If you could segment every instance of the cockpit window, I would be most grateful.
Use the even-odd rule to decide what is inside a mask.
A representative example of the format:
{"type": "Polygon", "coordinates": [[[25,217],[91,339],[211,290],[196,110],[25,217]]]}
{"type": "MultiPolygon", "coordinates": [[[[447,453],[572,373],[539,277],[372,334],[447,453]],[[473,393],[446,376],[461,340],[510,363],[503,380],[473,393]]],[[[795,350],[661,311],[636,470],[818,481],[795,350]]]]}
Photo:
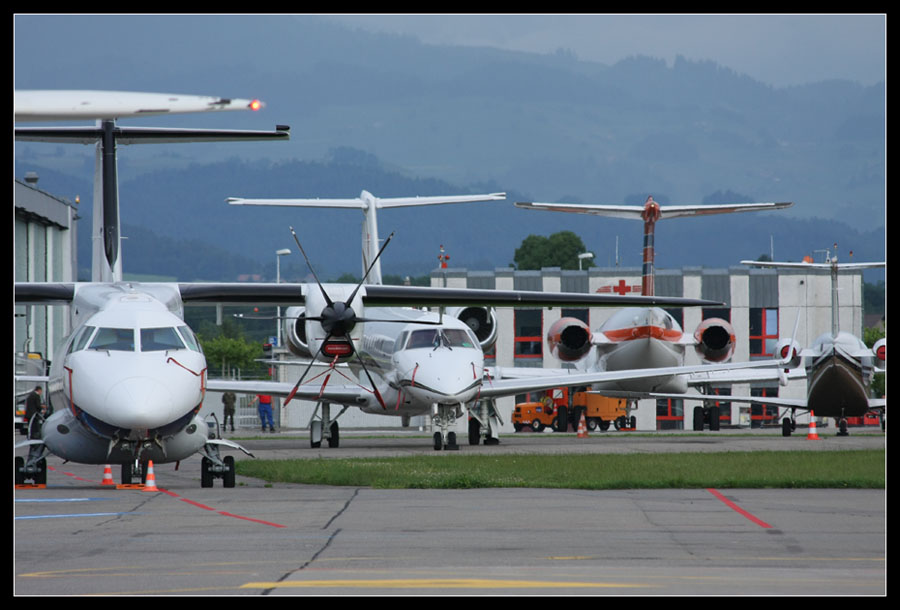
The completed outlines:
{"type": "Polygon", "coordinates": [[[173,326],[162,328],[144,328],[140,330],[141,338],[141,352],[155,351],[176,350],[185,349],[184,344],[173,326]]]}
{"type": "Polygon", "coordinates": [[[97,350],[128,351],[134,351],[135,348],[134,329],[103,328],[99,328],[88,349],[97,350]]]}
{"type": "Polygon", "coordinates": [[[437,329],[426,329],[413,331],[405,349],[435,348],[440,346],[474,348],[477,344],[473,342],[471,334],[462,329],[441,328],[437,329]]]}
{"type": "Polygon", "coordinates": [[[76,352],[84,349],[87,343],[96,327],[90,326],[85,326],[80,329],[77,335],[73,340],[70,346],[69,352],[76,352]]]}
{"type": "Polygon", "coordinates": [[[185,325],[177,327],[189,350],[202,353],[202,349],[196,337],[192,331],[188,326],[185,325]]]}

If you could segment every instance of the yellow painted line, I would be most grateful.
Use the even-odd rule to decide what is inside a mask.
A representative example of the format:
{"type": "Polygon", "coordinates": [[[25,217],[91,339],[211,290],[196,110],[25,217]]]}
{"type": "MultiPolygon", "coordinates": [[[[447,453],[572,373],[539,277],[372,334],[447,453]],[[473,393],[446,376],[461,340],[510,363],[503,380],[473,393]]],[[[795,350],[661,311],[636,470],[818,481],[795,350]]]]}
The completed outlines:
{"type": "Polygon", "coordinates": [[[493,589],[552,588],[556,589],[575,588],[637,588],[653,586],[646,584],[621,583],[540,581],[498,580],[476,579],[396,579],[374,580],[349,580],[337,579],[331,580],[287,581],[279,582],[250,582],[241,586],[242,589],[253,588],[267,589],[284,588],[385,588],[408,589],[493,589]]]}

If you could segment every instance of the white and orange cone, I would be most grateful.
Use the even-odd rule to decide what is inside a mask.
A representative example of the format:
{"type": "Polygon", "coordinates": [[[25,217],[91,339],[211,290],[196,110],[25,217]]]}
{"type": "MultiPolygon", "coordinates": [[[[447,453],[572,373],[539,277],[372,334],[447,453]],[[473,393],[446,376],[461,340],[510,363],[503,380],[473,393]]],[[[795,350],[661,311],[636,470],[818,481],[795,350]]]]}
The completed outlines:
{"type": "Polygon", "coordinates": [[[145,487],[144,486],[143,491],[159,491],[156,485],[155,476],[153,465],[152,461],[149,461],[145,487]]]}
{"type": "Polygon", "coordinates": [[[808,433],[807,440],[819,440],[819,435],[818,437],[816,426],[814,413],[810,410],[810,420],[808,428],[808,433]]]}
{"type": "Polygon", "coordinates": [[[112,477],[111,465],[107,464],[104,469],[103,478],[100,485],[116,485],[112,477]]]}
{"type": "Polygon", "coordinates": [[[579,421],[577,432],[577,438],[587,438],[588,436],[586,425],[584,412],[582,411],[579,421]]]}

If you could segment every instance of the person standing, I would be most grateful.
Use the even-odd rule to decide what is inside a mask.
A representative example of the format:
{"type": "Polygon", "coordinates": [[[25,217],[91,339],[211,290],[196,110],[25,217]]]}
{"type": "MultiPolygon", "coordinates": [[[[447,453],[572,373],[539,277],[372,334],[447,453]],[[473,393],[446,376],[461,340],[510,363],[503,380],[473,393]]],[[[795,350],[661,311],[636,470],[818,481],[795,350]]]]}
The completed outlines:
{"type": "Polygon", "coordinates": [[[42,387],[36,386],[34,390],[27,396],[26,401],[25,417],[28,423],[29,439],[40,439],[42,426],[44,419],[50,414],[42,400],[42,387]]]}
{"type": "Polygon", "coordinates": [[[234,424],[234,420],[236,397],[234,393],[230,391],[226,391],[222,396],[223,410],[224,416],[223,429],[228,427],[229,421],[230,419],[230,431],[235,432],[234,424]]]}
{"type": "Polygon", "coordinates": [[[272,399],[270,395],[260,394],[255,399],[258,403],[258,412],[262,427],[262,431],[265,432],[267,423],[271,432],[275,433],[272,406],[272,399]]]}

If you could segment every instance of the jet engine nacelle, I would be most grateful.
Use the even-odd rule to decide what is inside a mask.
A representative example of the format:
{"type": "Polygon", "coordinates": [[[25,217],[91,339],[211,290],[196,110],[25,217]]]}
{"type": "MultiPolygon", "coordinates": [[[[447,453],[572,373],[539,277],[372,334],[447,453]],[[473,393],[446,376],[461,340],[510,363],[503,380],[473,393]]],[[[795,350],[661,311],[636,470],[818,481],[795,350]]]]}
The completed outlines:
{"type": "Polygon", "coordinates": [[[454,317],[465,323],[475,334],[483,351],[488,352],[496,344],[498,329],[498,324],[494,309],[490,307],[485,307],[469,306],[471,307],[447,308],[444,315],[449,315],[454,317]]]}
{"type": "Polygon", "coordinates": [[[571,362],[579,360],[587,354],[592,344],[592,334],[588,326],[578,318],[566,317],[558,320],[549,329],[547,337],[550,353],[565,362],[571,362]]]}
{"type": "Polygon", "coordinates": [[[886,369],[886,338],[882,338],[875,343],[873,347],[873,351],[875,355],[875,361],[876,365],[880,368],[886,369]]]}
{"type": "Polygon", "coordinates": [[[699,357],[709,362],[724,362],[730,359],[734,352],[736,342],[734,329],[728,321],[718,318],[708,318],[699,325],[694,333],[695,349],[699,357]]]}
{"type": "Polygon", "coordinates": [[[795,341],[788,339],[781,339],[776,346],[776,357],[783,359],[789,359],[787,367],[789,369],[793,369],[799,367],[802,362],[801,351],[800,347],[795,341]]]}
{"type": "Polygon", "coordinates": [[[283,333],[287,346],[291,353],[301,358],[311,358],[312,354],[309,348],[306,333],[305,307],[288,307],[283,322],[283,333]]]}

